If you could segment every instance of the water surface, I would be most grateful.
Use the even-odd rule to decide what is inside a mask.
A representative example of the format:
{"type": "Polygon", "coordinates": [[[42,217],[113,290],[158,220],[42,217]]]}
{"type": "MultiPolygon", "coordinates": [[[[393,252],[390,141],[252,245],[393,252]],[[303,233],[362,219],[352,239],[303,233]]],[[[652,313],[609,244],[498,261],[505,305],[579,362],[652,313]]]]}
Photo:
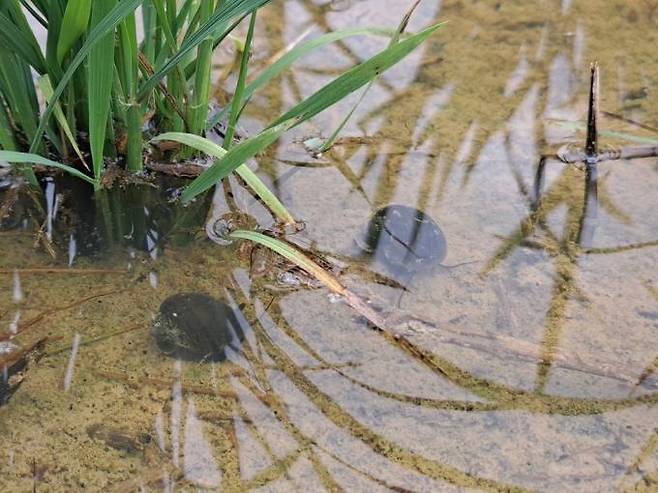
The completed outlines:
{"type": "MultiPolygon", "coordinates": [[[[171,208],[166,193],[155,193],[126,212],[118,206],[123,199],[96,199],[92,215],[95,233],[76,226],[85,219],[65,212],[76,203],[57,183],[46,186],[48,220],[27,202],[11,228],[0,230],[0,351],[27,348],[47,337],[45,355],[26,372],[21,386],[0,413],[0,483],[3,491],[49,490],[56,491],[249,491],[653,491],[658,480],[658,214],[658,169],[655,158],[600,164],[596,214],[585,208],[585,172],[577,167],[550,162],[538,208],[532,191],[539,157],[568,143],[584,146],[590,61],[600,62],[602,110],[650,127],[658,126],[656,46],[658,6],[649,1],[423,1],[411,20],[411,31],[440,19],[449,21],[432,39],[376,83],[331,152],[314,158],[302,146],[306,139],[330,135],[354,102],[350,98],[286,137],[253,165],[307,229],[290,238],[347,265],[341,280],[385,315],[406,343],[383,336],[325,289],[282,290],[277,276],[256,276],[249,260],[235,261],[236,246],[220,247],[206,238],[203,221],[210,198],[188,209],[171,208]],[[177,362],[158,352],[149,329],[162,301],[179,292],[203,292],[234,306],[244,338],[222,363],[177,362]],[[439,268],[404,279],[405,289],[385,281],[386,270],[359,255],[358,242],[373,212],[391,203],[420,208],[440,225],[447,242],[447,255],[439,268]]],[[[301,38],[351,26],[396,26],[408,5],[398,1],[299,1],[273,2],[262,14],[254,66],[264,65],[301,38]]],[[[243,131],[254,132],[345,69],[386,47],[386,39],[360,36],[311,55],[253,100],[243,131]]],[[[268,228],[272,221],[259,203],[233,182],[235,204],[268,228]]],[[[657,133],[611,117],[602,118],[600,129],[656,139],[657,133]]],[[[234,54],[222,50],[217,57],[217,78],[234,54]]],[[[623,139],[602,135],[601,146],[629,145],[623,139]]],[[[221,102],[234,80],[218,81],[217,96],[221,102]]],[[[214,199],[216,215],[230,207],[220,192],[214,199]]]]}

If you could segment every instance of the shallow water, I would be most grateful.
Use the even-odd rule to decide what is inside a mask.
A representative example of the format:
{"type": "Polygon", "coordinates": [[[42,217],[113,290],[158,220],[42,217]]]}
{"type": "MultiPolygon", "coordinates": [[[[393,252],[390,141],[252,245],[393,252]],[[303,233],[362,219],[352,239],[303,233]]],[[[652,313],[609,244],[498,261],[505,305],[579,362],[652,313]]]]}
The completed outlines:
{"type": "MultiPolygon", "coordinates": [[[[0,230],[0,354],[47,338],[44,357],[30,365],[19,388],[0,412],[0,487],[10,491],[189,491],[196,489],[239,491],[455,491],[459,490],[654,491],[658,486],[658,206],[656,158],[600,164],[597,214],[584,210],[585,172],[575,167],[550,162],[539,208],[533,213],[533,184],[539,156],[568,143],[584,147],[584,131],[566,123],[586,120],[590,61],[598,60],[601,68],[601,109],[654,128],[658,125],[656,47],[658,4],[650,1],[423,1],[409,27],[414,31],[436,19],[450,20],[428,43],[374,86],[331,152],[314,159],[302,147],[305,139],[330,134],[355,100],[346,101],[287,137],[257,163],[260,173],[307,228],[290,239],[348,264],[340,279],[384,313],[398,339],[370,329],[361,316],[324,289],[282,289],[277,274],[257,278],[249,261],[235,261],[236,246],[221,247],[207,239],[203,226],[206,202],[187,209],[171,208],[164,192],[122,211],[117,198],[97,199],[90,217],[96,224],[94,235],[79,225],[85,220],[65,211],[76,204],[53,183],[50,220],[36,233],[44,218],[27,203],[14,228],[0,230]],[[245,337],[222,363],[177,362],[158,352],[149,329],[162,301],[179,292],[204,292],[233,306],[245,337]],[[386,269],[359,256],[357,245],[372,212],[391,203],[419,208],[438,222],[447,240],[447,256],[437,268],[405,278],[406,291],[385,281],[386,269]]],[[[275,2],[263,12],[255,59],[264,64],[298,37],[351,26],[396,26],[408,5],[398,1],[275,2]]],[[[346,67],[386,46],[383,38],[357,38],[304,58],[297,69],[257,96],[243,127],[251,133],[346,67]]],[[[236,204],[269,228],[268,214],[234,182],[236,204]]],[[[599,123],[602,130],[656,138],[656,133],[607,116],[599,123]]],[[[600,146],[627,145],[622,139],[602,136],[600,146]]],[[[217,216],[226,210],[222,193],[213,201],[217,216]]],[[[218,74],[232,54],[220,52],[218,74]]]]}

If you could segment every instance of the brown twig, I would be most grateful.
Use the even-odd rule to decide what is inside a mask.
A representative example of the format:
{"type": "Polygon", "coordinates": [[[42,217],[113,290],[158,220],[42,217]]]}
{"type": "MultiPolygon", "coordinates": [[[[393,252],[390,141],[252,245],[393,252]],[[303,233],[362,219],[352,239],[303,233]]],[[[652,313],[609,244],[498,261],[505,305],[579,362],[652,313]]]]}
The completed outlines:
{"type": "Polygon", "coordinates": [[[24,378],[24,374],[29,368],[33,364],[39,361],[43,355],[48,338],[43,338],[38,341],[29,347],[17,353],[14,353],[3,359],[0,359],[0,393],[0,406],[5,404],[21,384],[24,378]]]}
{"type": "MultiPolygon", "coordinates": [[[[184,113],[178,105],[177,101],[169,91],[164,83],[161,80],[157,86],[167,100],[170,105],[176,112],[180,116],[183,121],[186,121],[186,117],[184,113]]],[[[138,55],[139,63],[142,70],[150,77],[154,75],[154,70],[152,66],[144,54],[140,52],[138,55]]]]}
{"type": "Polygon", "coordinates": [[[31,319],[23,323],[18,326],[16,334],[0,334],[0,342],[8,340],[16,335],[21,333],[43,320],[45,318],[55,313],[73,308],[87,302],[98,298],[120,293],[129,289],[128,287],[123,289],[119,289],[93,295],[90,296],[60,307],[56,307],[45,310],[31,319]]]}
{"type": "Polygon", "coordinates": [[[160,173],[178,177],[187,177],[191,178],[196,177],[203,173],[207,168],[203,167],[203,166],[191,163],[168,163],[146,162],[146,167],[149,169],[160,173]]]}
{"type": "MultiPolygon", "coordinates": [[[[95,374],[101,377],[111,380],[120,382],[134,389],[140,389],[146,386],[151,386],[160,389],[164,389],[171,388],[176,380],[170,379],[153,378],[142,376],[134,377],[123,371],[112,371],[95,368],[89,369],[95,374]]],[[[226,391],[218,390],[201,385],[183,384],[182,391],[198,394],[215,396],[228,399],[238,399],[237,394],[232,391],[226,391]]]]}
{"type": "Polygon", "coordinates": [[[25,274],[70,274],[84,275],[99,274],[128,274],[127,270],[117,269],[89,269],[67,268],[43,267],[36,267],[38,268],[0,269],[0,274],[12,274],[15,272],[22,275],[25,274]]]}

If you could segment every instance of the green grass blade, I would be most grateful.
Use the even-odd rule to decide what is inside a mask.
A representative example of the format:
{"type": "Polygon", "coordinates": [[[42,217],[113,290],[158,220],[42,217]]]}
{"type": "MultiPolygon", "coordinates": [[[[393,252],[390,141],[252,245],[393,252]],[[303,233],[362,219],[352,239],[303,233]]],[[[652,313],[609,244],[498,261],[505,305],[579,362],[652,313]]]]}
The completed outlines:
{"type": "MultiPolygon", "coordinates": [[[[253,94],[294,64],[296,61],[315,50],[344,39],[357,36],[390,36],[394,34],[394,30],[379,28],[350,28],[329,33],[299,44],[261,72],[253,81],[246,86],[244,91],[243,100],[249,100],[253,94]]],[[[222,120],[229,110],[227,106],[225,109],[217,114],[208,122],[207,127],[209,129],[215,126],[222,120]]]]}
{"type": "MultiPolygon", "coordinates": [[[[255,136],[246,140],[229,150],[225,155],[193,181],[184,191],[182,195],[182,201],[187,202],[209,189],[243,164],[250,158],[265,149],[279,138],[281,134],[294,126],[295,121],[291,120],[267,129],[255,136]]],[[[168,137],[169,134],[162,134],[154,140],[176,140],[168,137]]]]}
{"type": "Polygon", "coordinates": [[[142,109],[136,99],[138,88],[138,70],[139,66],[135,16],[131,13],[119,27],[118,58],[119,74],[124,94],[124,100],[127,107],[126,116],[127,116],[126,125],[127,140],[126,149],[126,167],[132,171],[139,171],[143,168],[142,155],[143,148],[142,131],[142,109]]]}
{"type": "Polygon", "coordinates": [[[256,19],[255,11],[251,16],[248,32],[242,51],[239,74],[233,99],[231,106],[231,110],[226,131],[224,138],[223,147],[228,150],[232,145],[237,123],[241,113],[243,97],[248,69],[248,62],[250,57],[256,19]]]}
{"type": "Polygon", "coordinates": [[[404,58],[422,43],[440,27],[442,23],[433,25],[414,35],[389,47],[366,61],[349,70],[297,105],[276,120],[272,125],[275,126],[285,121],[295,118],[298,124],[308,120],[368,83],[380,74],[404,58]]]}
{"type": "MultiPolygon", "coordinates": [[[[99,181],[103,166],[104,151],[110,106],[113,81],[114,61],[114,32],[112,31],[101,38],[91,50],[87,68],[88,72],[89,139],[92,158],[93,172],[95,179],[99,181]]],[[[116,0],[95,0],[92,11],[91,20],[91,27],[96,26],[116,5],[116,0]]]]}
{"type": "Polygon", "coordinates": [[[46,108],[40,120],[39,125],[31,143],[30,152],[34,152],[38,147],[42,136],[48,121],[55,107],[53,103],[57,102],[63,93],[68,83],[77,69],[88,55],[93,47],[106,35],[114,30],[117,25],[121,22],[129,15],[133,13],[143,0],[122,0],[109,14],[90,31],[85,42],[71,62],[54,91],[51,103],[46,108]]]}
{"type": "Polygon", "coordinates": [[[40,74],[46,73],[46,63],[31,30],[23,32],[7,17],[0,12],[0,40],[4,46],[19,56],[40,74]]]}
{"type": "Polygon", "coordinates": [[[290,110],[258,135],[243,142],[229,151],[226,155],[200,176],[183,192],[182,199],[187,202],[197,195],[207,190],[247,160],[270,145],[285,131],[312,117],[369,82],[381,73],[402,59],[417,47],[442,25],[436,24],[390,47],[342,75],[290,110]]]}
{"type": "Polygon", "coordinates": [[[78,170],[70,166],[50,160],[35,154],[19,152],[0,150],[0,161],[4,161],[13,164],[38,164],[63,170],[78,178],[82,179],[95,186],[94,180],[78,170]]]}
{"type": "MultiPolygon", "coordinates": [[[[330,136],[319,149],[319,152],[326,152],[333,144],[356,110],[379,77],[379,75],[371,80],[342,121],[330,136]]],[[[403,17],[390,42],[389,47],[397,43],[404,32],[413,13],[420,3],[421,0],[417,0],[410,8],[403,17]]]]}
{"type": "MultiPolygon", "coordinates": [[[[178,51],[178,46],[174,29],[177,24],[175,6],[171,6],[168,1],[168,6],[165,10],[165,3],[161,0],[152,0],[155,11],[167,50],[162,50],[159,57],[172,56],[178,51]]],[[[167,84],[167,88],[179,108],[183,108],[188,97],[186,89],[185,77],[180,66],[176,66],[172,74],[168,77],[167,84]]],[[[171,128],[176,131],[183,130],[186,124],[184,117],[174,114],[172,120],[171,128]]],[[[137,100],[141,100],[139,94],[137,100]]]]}
{"type": "Polygon", "coordinates": [[[3,100],[0,96],[0,149],[3,149],[12,151],[17,149],[17,144],[15,140],[14,134],[14,130],[9,119],[5,109],[3,100]]]}
{"type": "MultiPolygon", "coordinates": [[[[258,177],[255,173],[243,163],[234,170],[245,182],[263,201],[278,218],[283,222],[287,224],[295,224],[294,218],[280,201],[258,177]]],[[[181,143],[221,160],[227,155],[228,151],[208,139],[192,134],[187,133],[169,132],[161,135],[152,140],[159,141],[168,140],[181,143]]]]}
{"type": "Polygon", "coordinates": [[[271,0],[223,0],[219,7],[207,21],[200,26],[198,30],[188,37],[183,43],[177,53],[164,63],[143,85],[139,94],[139,99],[142,100],[166,74],[179,64],[185,57],[188,53],[208,38],[216,35],[217,26],[236,18],[244,15],[259,8],[271,0]]]}
{"type": "Polygon", "coordinates": [[[36,92],[29,67],[26,63],[0,45],[0,90],[7,104],[7,111],[14,124],[29,139],[34,137],[37,127],[38,110],[36,92]]]}
{"type": "Polygon", "coordinates": [[[64,58],[68,52],[87,29],[91,10],[91,0],[68,0],[61,27],[57,45],[57,59],[60,64],[63,62],[64,58]]]}
{"type": "MultiPolygon", "coordinates": [[[[205,39],[199,46],[197,50],[196,62],[196,68],[194,76],[194,90],[192,94],[191,102],[188,108],[189,115],[188,120],[190,133],[199,134],[203,132],[208,112],[208,105],[210,90],[210,82],[212,62],[213,39],[205,39]]],[[[212,1],[208,0],[200,4],[197,12],[200,19],[203,22],[207,21],[212,14],[214,6],[212,1]]]]}
{"type": "MultiPolygon", "coordinates": [[[[70,128],[59,103],[60,102],[55,103],[54,115],[57,121],[70,143],[78,157],[87,169],[89,169],[80,149],[70,128]]],[[[39,86],[44,97],[47,102],[51,99],[53,91],[48,75],[44,75],[38,79],[39,86]]]]}
{"type": "Polygon", "coordinates": [[[340,294],[345,294],[345,287],[331,274],[321,267],[298,249],[287,243],[275,238],[253,231],[241,230],[237,230],[228,235],[233,238],[238,239],[248,240],[266,247],[270,249],[292,262],[302,269],[316,278],[334,292],[340,294]]]}
{"type": "Polygon", "coordinates": [[[48,24],[46,20],[42,16],[27,0],[19,0],[24,9],[40,24],[46,29],[48,28],[48,24]]]}

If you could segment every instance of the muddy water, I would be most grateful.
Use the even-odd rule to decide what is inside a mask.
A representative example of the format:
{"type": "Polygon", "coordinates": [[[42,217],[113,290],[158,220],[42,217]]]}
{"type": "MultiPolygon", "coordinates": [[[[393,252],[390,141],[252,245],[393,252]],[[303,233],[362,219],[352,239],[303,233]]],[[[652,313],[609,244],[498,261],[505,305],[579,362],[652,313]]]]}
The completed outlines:
{"type": "MultiPolygon", "coordinates": [[[[539,157],[568,143],[583,147],[590,61],[598,60],[601,68],[601,109],[650,127],[658,126],[655,52],[658,6],[649,1],[427,1],[422,2],[409,27],[415,30],[437,19],[450,21],[425,46],[375,85],[334,148],[315,159],[301,145],[308,138],[330,135],[354,100],[346,101],[287,137],[257,163],[259,172],[307,228],[293,240],[347,263],[341,280],[386,315],[397,340],[370,329],[360,316],[323,289],[281,289],[279,275],[256,277],[250,263],[234,261],[237,246],[221,247],[205,238],[200,213],[167,212],[166,198],[121,211],[114,200],[96,200],[97,241],[93,256],[79,248],[89,236],[66,214],[54,217],[53,248],[37,232],[39,215],[0,232],[0,347],[17,352],[47,337],[44,355],[24,372],[22,384],[0,412],[0,481],[3,491],[166,491],[218,490],[237,491],[454,491],[458,490],[655,491],[658,478],[658,215],[656,159],[611,162],[600,165],[596,214],[585,203],[585,171],[551,161],[538,205],[532,192],[539,157]],[[222,363],[177,362],[158,352],[149,330],[160,303],[174,293],[203,292],[234,306],[244,338],[222,363]],[[404,279],[405,290],[385,281],[386,269],[359,256],[357,242],[374,210],[393,203],[420,208],[439,224],[447,240],[447,255],[440,266],[404,279]]],[[[309,36],[356,25],[396,26],[408,6],[396,1],[274,2],[264,13],[254,62],[264,64],[304,34],[309,36]]],[[[243,127],[252,132],[346,67],[375,53],[387,43],[380,38],[357,38],[306,57],[297,68],[257,96],[243,127]]],[[[600,129],[656,139],[656,133],[607,116],[599,122],[600,129]]],[[[234,182],[235,204],[269,226],[267,213],[234,182]]],[[[602,135],[600,146],[628,145],[622,138],[602,135]]],[[[232,53],[218,55],[218,76],[232,53]]],[[[214,201],[218,211],[227,205],[220,193],[214,201]]]]}

